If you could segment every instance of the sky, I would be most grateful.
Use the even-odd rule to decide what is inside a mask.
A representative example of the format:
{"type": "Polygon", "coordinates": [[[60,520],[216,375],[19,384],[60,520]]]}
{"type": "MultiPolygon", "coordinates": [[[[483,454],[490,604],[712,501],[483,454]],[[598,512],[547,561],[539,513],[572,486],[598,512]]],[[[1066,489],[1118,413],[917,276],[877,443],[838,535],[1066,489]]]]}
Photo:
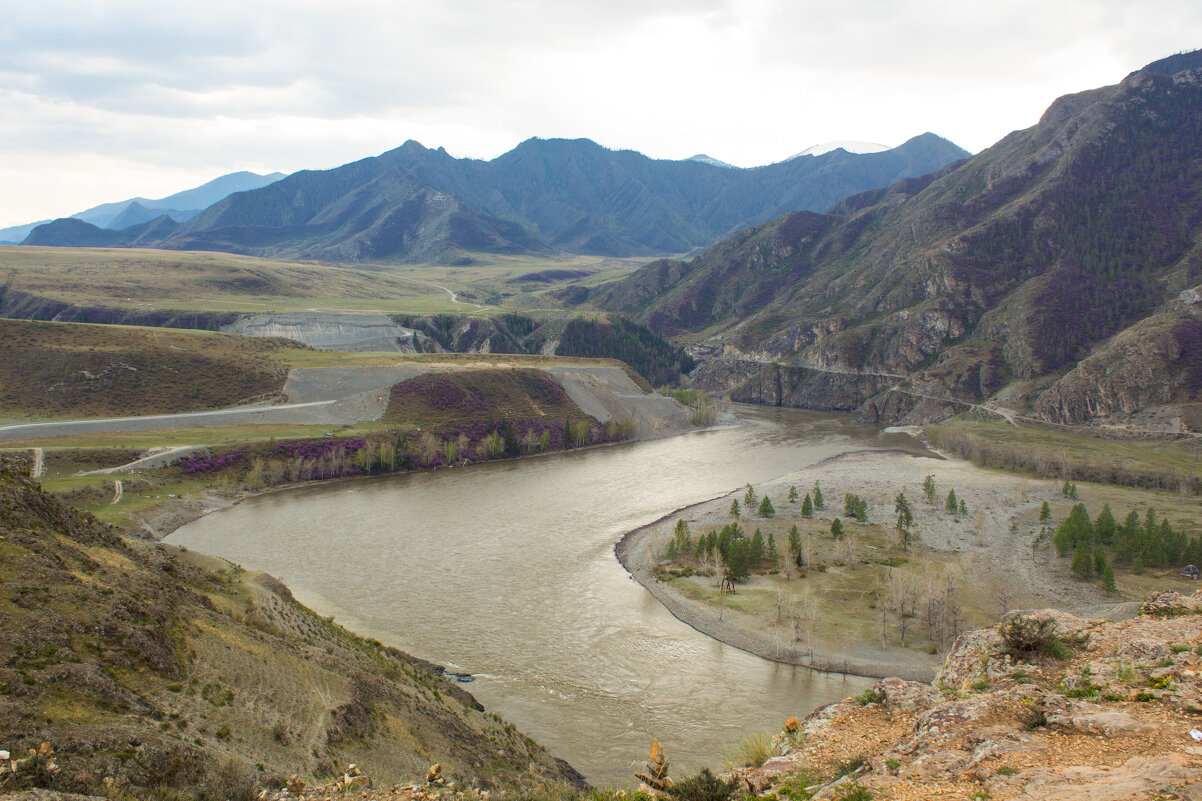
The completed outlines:
{"type": "Polygon", "coordinates": [[[955,0],[379,0],[207,0],[203,4],[131,0],[7,4],[0,16],[0,227],[61,216],[132,196],[161,197],[239,169],[263,172],[329,168],[394,148],[410,138],[460,157],[491,159],[530,137],[588,137],[608,147],[675,159],[703,153],[742,167],[775,162],[827,140],[860,140],[893,146],[929,130],[977,153],[1014,129],[1029,127],[1059,95],[1118,82],[1131,71],[1168,54],[1202,47],[1202,4],[1194,0],[1010,0],[990,2],[955,0]]]}

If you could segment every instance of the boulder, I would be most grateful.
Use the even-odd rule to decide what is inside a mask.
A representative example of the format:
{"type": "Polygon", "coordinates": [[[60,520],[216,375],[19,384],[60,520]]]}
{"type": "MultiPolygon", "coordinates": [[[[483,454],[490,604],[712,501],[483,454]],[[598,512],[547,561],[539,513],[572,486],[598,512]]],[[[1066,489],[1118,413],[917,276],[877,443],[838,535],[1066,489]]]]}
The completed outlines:
{"type": "Polygon", "coordinates": [[[1170,590],[1156,592],[1140,608],[1141,614],[1154,617],[1172,617],[1202,614],[1202,591],[1197,591],[1192,595],[1187,596],[1170,590]]]}
{"type": "Polygon", "coordinates": [[[895,678],[887,678],[874,685],[872,691],[880,700],[881,706],[906,711],[928,708],[944,700],[942,694],[932,685],[895,678]]]}

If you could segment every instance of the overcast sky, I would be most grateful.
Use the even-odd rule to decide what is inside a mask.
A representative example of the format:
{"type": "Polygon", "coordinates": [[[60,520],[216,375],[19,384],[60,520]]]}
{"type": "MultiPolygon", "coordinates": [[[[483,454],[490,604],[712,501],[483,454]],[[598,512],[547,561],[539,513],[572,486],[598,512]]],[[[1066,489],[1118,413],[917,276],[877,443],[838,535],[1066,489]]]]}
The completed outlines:
{"type": "Polygon", "coordinates": [[[0,18],[0,227],[69,214],[96,204],[135,196],[160,197],[241,168],[261,172],[331,167],[392,148],[411,138],[458,156],[492,158],[530,137],[581,137],[663,158],[683,158],[701,152],[740,166],[770,163],[820,142],[841,138],[895,145],[929,129],[976,153],[1013,129],[1028,127],[1061,94],[1116,82],[1141,65],[1179,50],[1202,47],[1202,4],[1195,0],[1008,0],[986,3],[969,0],[632,0],[213,0],[186,4],[160,0],[42,1],[7,5],[0,18]]]}

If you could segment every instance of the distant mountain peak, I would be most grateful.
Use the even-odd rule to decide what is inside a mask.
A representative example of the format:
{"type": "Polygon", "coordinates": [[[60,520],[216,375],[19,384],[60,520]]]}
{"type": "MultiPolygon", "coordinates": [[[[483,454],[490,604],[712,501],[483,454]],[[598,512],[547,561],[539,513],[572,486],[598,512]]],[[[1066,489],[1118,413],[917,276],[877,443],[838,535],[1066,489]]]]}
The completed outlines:
{"type": "Polygon", "coordinates": [[[789,159],[805,156],[818,156],[838,149],[842,149],[851,154],[867,154],[885,151],[891,149],[889,146],[877,143],[851,140],[834,140],[813,145],[794,155],[789,159]]]}
{"type": "Polygon", "coordinates": [[[735,166],[726,162],[719,160],[707,155],[708,154],[699,153],[688,158],[687,161],[699,162],[713,166],[725,168],[735,168],[735,166]]]}

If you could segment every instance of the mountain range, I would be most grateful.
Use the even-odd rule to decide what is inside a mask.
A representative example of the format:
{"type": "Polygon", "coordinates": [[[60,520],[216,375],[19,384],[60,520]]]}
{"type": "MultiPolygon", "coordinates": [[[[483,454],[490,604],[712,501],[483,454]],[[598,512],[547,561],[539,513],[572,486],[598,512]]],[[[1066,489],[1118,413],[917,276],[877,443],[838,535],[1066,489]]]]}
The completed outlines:
{"type": "MultiPolygon", "coordinates": [[[[71,215],[68,219],[81,220],[102,229],[118,230],[149,221],[164,215],[177,222],[186,221],[202,210],[233,193],[259,188],[284,178],[284,173],[256,174],[245,170],[221,176],[200,186],[157,199],[138,197],[116,202],[102,204],[71,215]]],[[[44,220],[0,229],[0,244],[15,244],[24,240],[37,227],[53,221],[44,220]]]]}
{"type": "Polygon", "coordinates": [[[969,160],[852,197],[823,213],[796,211],[726,237],[690,261],[659,260],[615,284],[561,293],[566,303],[587,302],[631,316],[659,332],[700,343],[696,353],[712,356],[696,380],[713,389],[733,389],[736,398],[789,405],[849,409],[883,420],[921,419],[964,407],[929,399],[990,400],[1056,422],[1074,423],[1170,410],[1159,422],[1189,428],[1202,387],[1202,115],[1202,50],[1154,62],[1115,85],[1062,97],[1054,102],[1035,126],[1015,132],[969,160]]]}
{"type": "Polygon", "coordinates": [[[460,159],[411,141],[392,151],[326,171],[301,171],[264,188],[231,195],[181,224],[162,218],[123,229],[121,238],[62,219],[35,229],[23,244],[64,245],[149,245],[166,248],[216,250],[273,257],[310,258],[338,261],[463,261],[475,253],[515,253],[564,252],[621,256],[690,252],[730,232],[796,209],[824,210],[848,195],[931,171],[968,155],[963,149],[928,132],[882,153],[854,154],[840,148],[747,170],[701,160],[655,160],[633,151],[607,149],[589,140],[531,139],[491,161],[460,159]]]}

